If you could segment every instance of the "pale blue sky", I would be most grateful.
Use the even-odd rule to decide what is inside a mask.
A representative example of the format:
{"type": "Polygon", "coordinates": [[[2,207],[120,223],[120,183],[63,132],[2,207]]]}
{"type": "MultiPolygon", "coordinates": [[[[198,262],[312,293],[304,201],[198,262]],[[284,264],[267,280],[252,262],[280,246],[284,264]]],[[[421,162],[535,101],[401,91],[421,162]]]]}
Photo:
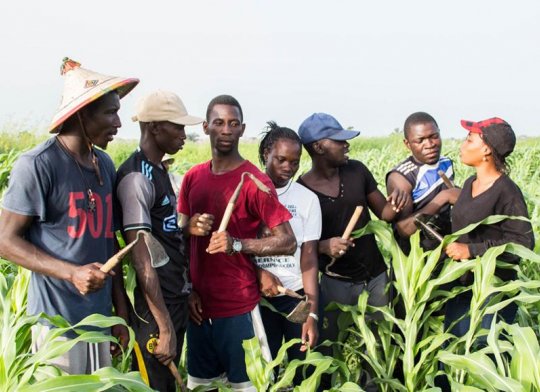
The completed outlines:
{"type": "Polygon", "coordinates": [[[475,1],[471,0],[441,1],[320,1],[316,0],[224,1],[22,1],[1,1],[0,8],[0,29],[3,55],[0,64],[0,128],[14,121],[34,122],[44,128],[59,104],[63,81],[58,71],[62,58],[68,56],[82,63],[84,67],[106,74],[140,77],[142,83],[123,101],[121,137],[138,137],[138,127],[130,120],[136,100],[145,93],[161,88],[174,91],[181,96],[191,114],[203,116],[209,99],[225,92],[234,95],[243,106],[248,136],[255,136],[269,119],[296,130],[304,118],[317,110],[332,114],[345,126],[355,126],[365,136],[384,135],[401,126],[409,113],[421,110],[431,113],[438,121],[444,137],[462,137],[459,119],[479,120],[497,115],[511,122],[517,134],[540,135],[540,1],[475,1]]]}

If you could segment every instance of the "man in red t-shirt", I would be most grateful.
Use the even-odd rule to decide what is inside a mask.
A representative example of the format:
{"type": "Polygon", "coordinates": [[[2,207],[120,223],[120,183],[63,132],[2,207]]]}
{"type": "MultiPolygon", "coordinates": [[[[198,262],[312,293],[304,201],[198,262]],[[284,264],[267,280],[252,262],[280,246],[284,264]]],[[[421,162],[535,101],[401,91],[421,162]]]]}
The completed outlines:
{"type": "MultiPolygon", "coordinates": [[[[211,101],[207,110],[204,132],[209,135],[212,151],[212,160],[196,166],[186,173],[180,191],[178,209],[184,234],[191,237],[190,258],[190,272],[193,288],[189,301],[190,317],[187,334],[188,360],[188,388],[194,388],[200,385],[209,385],[214,381],[229,381],[233,390],[256,391],[247,376],[242,341],[257,336],[262,342],[266,341],[258,308],[260,296],[257,278],[258,270],[250,258],[252,254],[258,256],[293,254],[296,247],[294,235],[288,222],[292,215],[280,204],[270,179],[239,154],[238,144],[245,128],[241,106],[236,99],[227,95],[221,95],[211,101]],[[226,231],[220,233],[214,232],[222,218],[227,204],[241,178],[242,172],[251,172],[272,190],[269,194],[262,192],[249,178],[245,180],[226,231]],[[271,229],[272,235],[264,238],[256,238],[262,222],[271,229]]],[[[268,294],[278,294],[275,285],[269,284],[262,289],[268,294]]]]}

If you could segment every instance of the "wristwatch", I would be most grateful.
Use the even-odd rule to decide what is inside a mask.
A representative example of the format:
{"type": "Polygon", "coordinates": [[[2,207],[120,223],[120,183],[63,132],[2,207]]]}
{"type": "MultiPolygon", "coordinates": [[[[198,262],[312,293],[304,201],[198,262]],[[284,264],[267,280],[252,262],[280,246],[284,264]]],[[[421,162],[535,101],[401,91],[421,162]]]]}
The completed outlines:
{"type": "Polygon", "coordinates": [[[238,253],[242,251],[242,244],[240,240],[236,238],[233,238],[232,245],[232,253],[238,253]]]}

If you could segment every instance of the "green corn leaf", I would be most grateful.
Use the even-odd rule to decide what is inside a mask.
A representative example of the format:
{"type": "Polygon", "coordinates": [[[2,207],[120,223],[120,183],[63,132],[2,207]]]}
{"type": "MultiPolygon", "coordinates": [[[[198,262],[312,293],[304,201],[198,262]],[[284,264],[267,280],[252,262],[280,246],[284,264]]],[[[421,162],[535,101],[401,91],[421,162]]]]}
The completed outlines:
{"type": "Polygon", "coordinates": [[[515,325],[508,325],[507,328],[513,338],[514,348],[510,367],[512,376],[523,383],[528,391],[535,384],[535,380],[540,379],[540,370],[538,366],[537,359],[540,354],[540,347],[536,336],[532,328],[515,325]]]}
{"type": "Polygon", "coordinates": [[[250,339],[243,340],[242,344],[245,354],[246,370],[249,378],[257,390],[266,390],[270,382],[270,380],[265,377],[265,366],[258,338],[255,336],[250,339]]]}
{"type": "Polygon", "coordinates": [[[446,351],[439,352],[439,359],[444,363],[452,366],[458,369],[466,371],[469,377],[473,379],[476,385],[490,391],[495,391],[500,390],[510,392],[519,392],[524,391],[523,386],[517,381],[499,374],[495,366],[487,355],[477,352],[461,356],[450,353],[446,351]]]}

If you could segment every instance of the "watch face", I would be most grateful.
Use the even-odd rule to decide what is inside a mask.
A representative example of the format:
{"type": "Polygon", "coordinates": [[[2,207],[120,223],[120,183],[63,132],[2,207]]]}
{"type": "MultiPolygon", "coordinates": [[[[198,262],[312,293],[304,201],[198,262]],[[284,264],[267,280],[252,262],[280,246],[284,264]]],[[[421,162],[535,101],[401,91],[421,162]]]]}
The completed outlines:
{"type": "Polygon", "coordinates": [[[240,252],[242,249],[242,243],[238,240],[234,240],[232,246],[233,250],[236,252],[240,252]]]}

